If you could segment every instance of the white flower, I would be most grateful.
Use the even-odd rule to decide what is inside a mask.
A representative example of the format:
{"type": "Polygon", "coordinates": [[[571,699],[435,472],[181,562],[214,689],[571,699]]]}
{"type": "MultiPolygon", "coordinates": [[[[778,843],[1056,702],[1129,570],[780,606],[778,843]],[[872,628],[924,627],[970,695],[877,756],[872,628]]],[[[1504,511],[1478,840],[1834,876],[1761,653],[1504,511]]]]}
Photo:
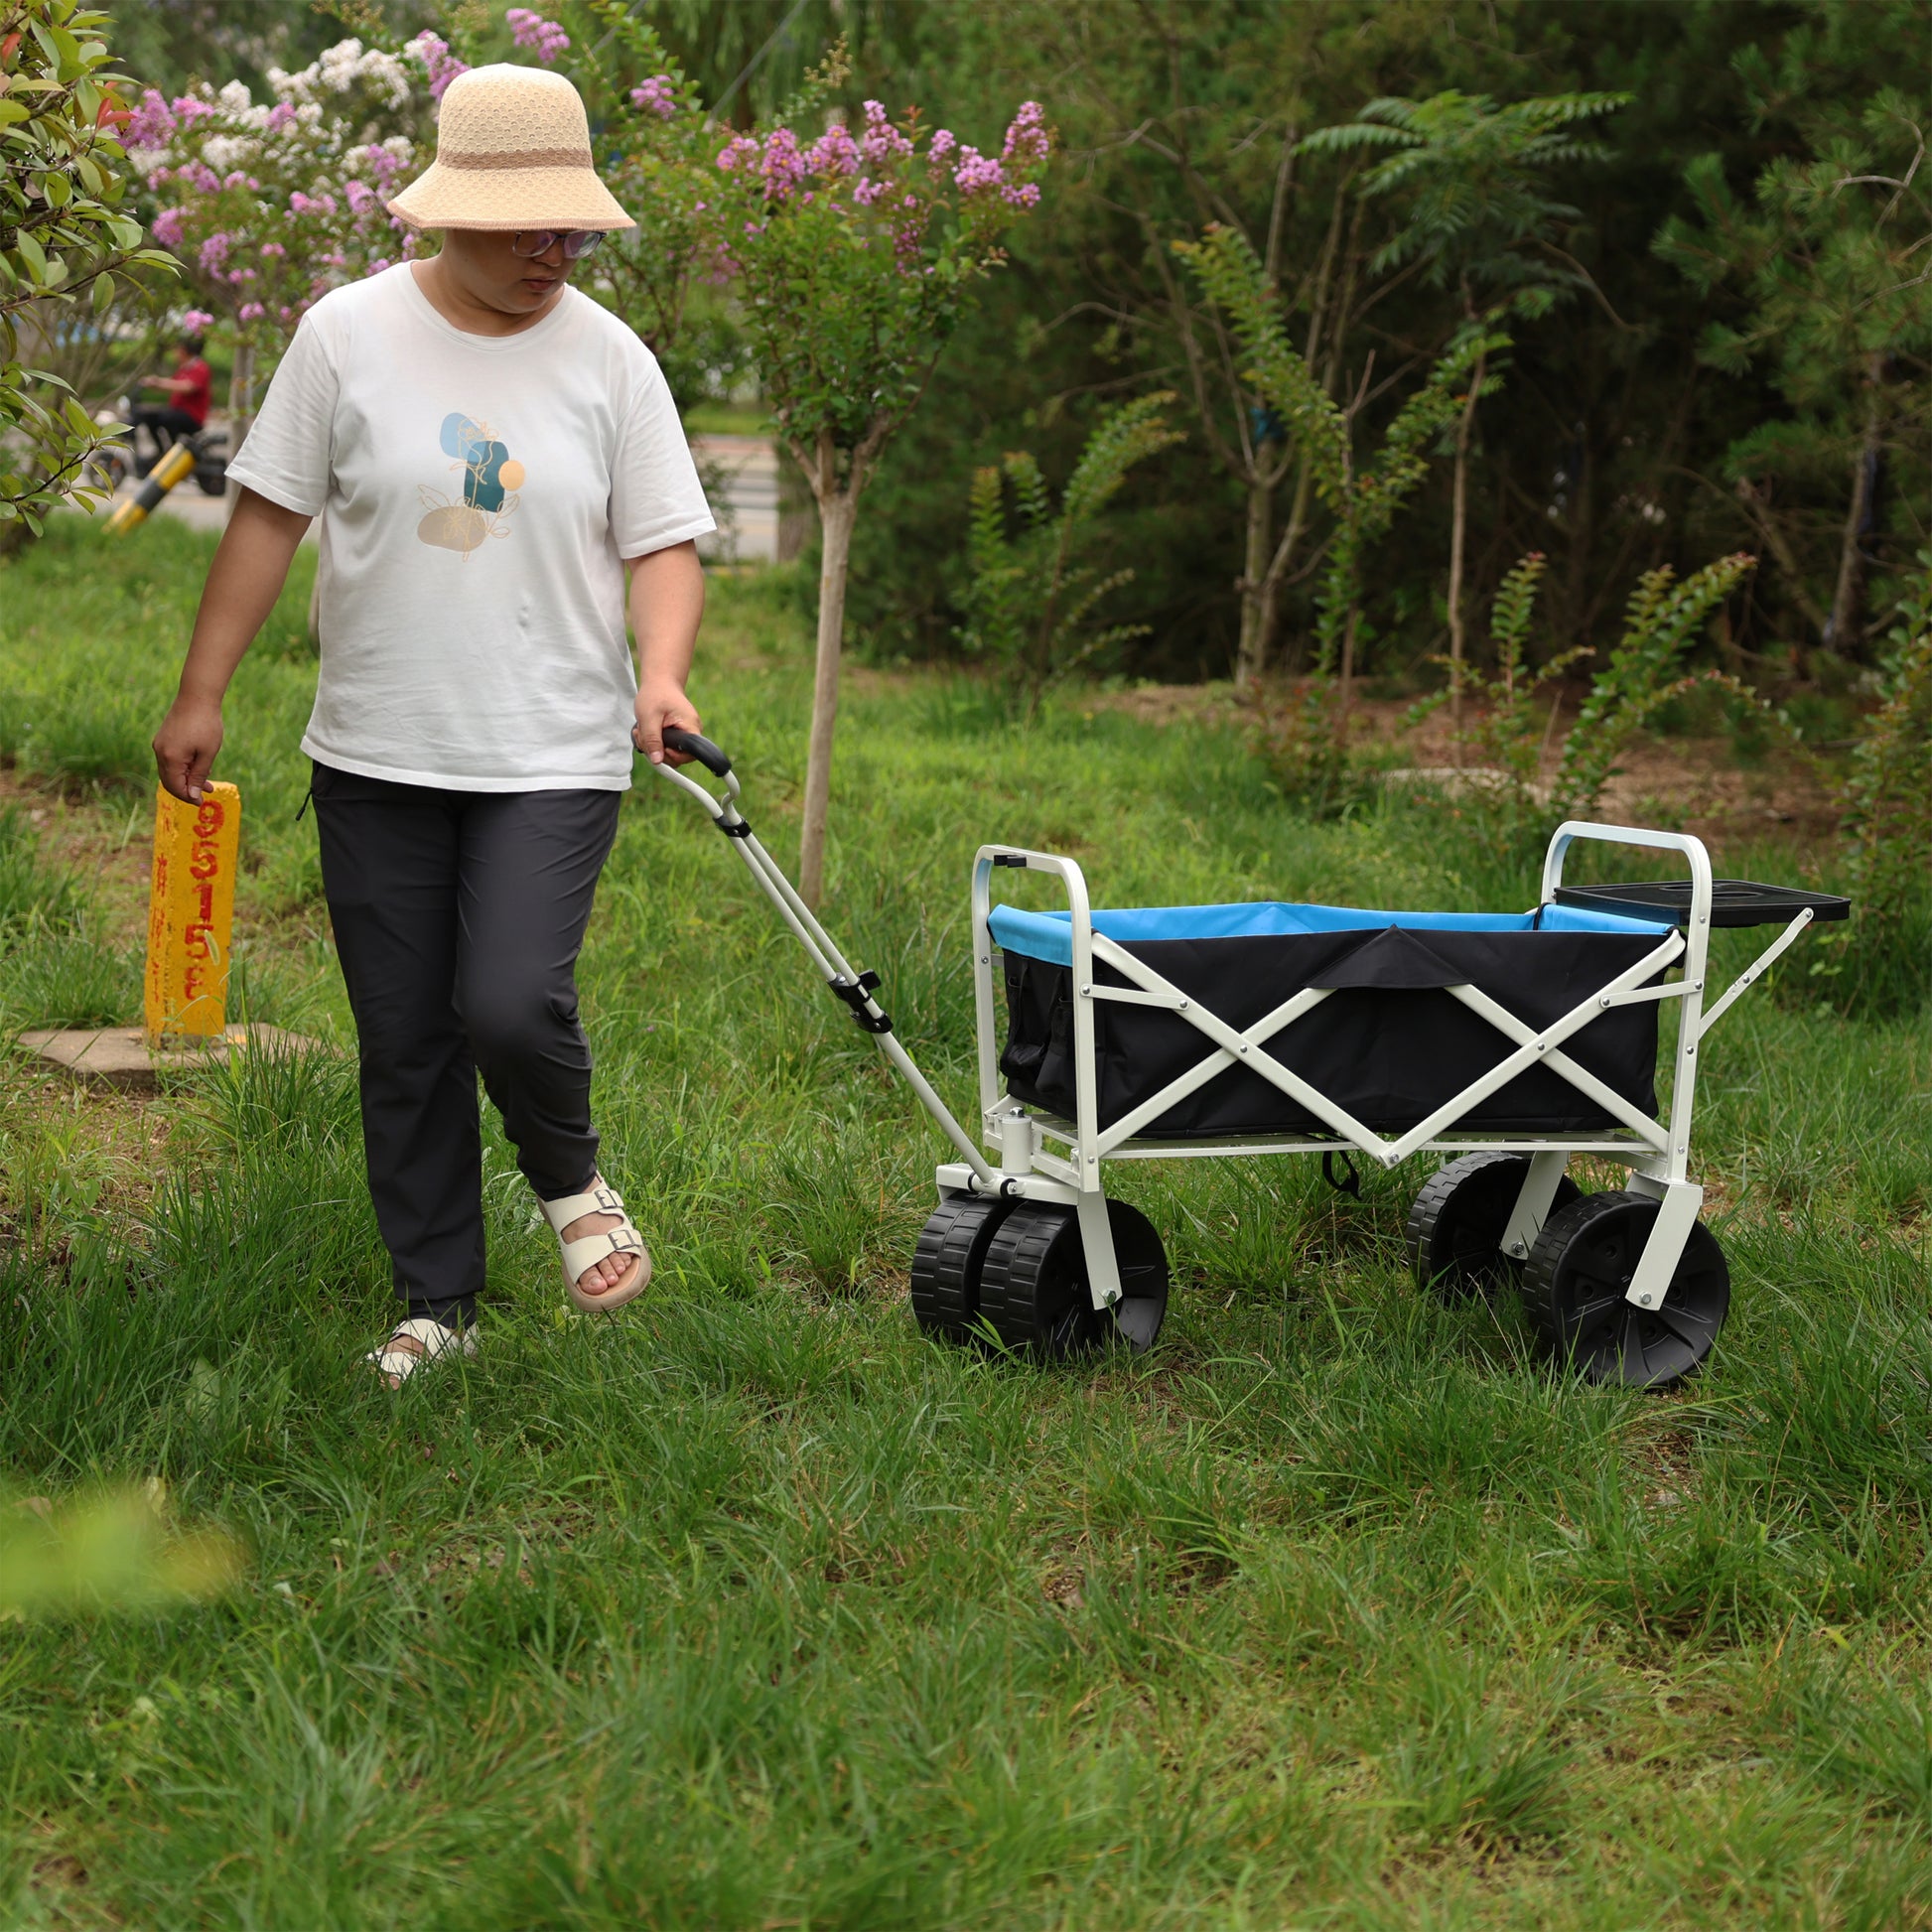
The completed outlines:
{"type": "Polygon", "coordinates": [[[251,95],[245,83],[237,78],[225,84],[220,90],[217,98],[221,106],[232,114],[242,113],[251,106],[251,95]]]}
{"type": "Polygon", "coordinates": [[[216,135],[207,139],[203,147],[203,157],[216,173],[226,174],[253,159],[257,152],[257,143],[236,137],[216,135]]]}

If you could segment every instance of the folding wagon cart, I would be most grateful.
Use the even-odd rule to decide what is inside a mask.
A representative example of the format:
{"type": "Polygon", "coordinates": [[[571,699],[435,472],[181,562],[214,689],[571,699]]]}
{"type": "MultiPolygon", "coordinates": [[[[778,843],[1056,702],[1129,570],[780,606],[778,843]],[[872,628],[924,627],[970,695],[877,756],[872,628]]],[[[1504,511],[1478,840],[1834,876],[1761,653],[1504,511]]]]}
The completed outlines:
{"type": "Polygon", "coordinates": [[[724,753],[695,734],[664,734],[724,782],[724,796],[667,763],[657,768],[705,805],[858,1025],[873,1036],[962,1157],[936,1169],[939,1200],[911,1256],[910,1305],[922,1329],[963,1340],[987,1323],[1007,1345],[1057,1356],[1118,1336],[1145,1350],[1164,1321],[1170,1277],[1161,1237],[1141,1212],[1104,1192],[1111,1162],[1315,1154],[1333,1184],[1353,1190],[1356,1154],[1388,1169],[1425,1152],[1450,1155],[1416,1195],[1406,1230],[1418,1284],[1449,1300],[1515,1283],[1542,1346],[1591,1380],[1661,1388],[1694,1371],[1709,1354],[1729,1306],[1728,1270],[1688,1170],[1699,1051],[1712,1027],[1815,919],[1844,919],[1851,903],[1834,896],[1714,878],[1706,846],[1686,834],[1569,821],[1551,837],[1537,907],[1517,914],[1427,913],[1275,902],[1173,908],[1092,909],[1080,866],[1058,855],[987,844],[975,856],[970,895],[982,1147],[956,1120],[907,1054],[877,999],[879,975],[853,969],[738,812],[739,782],[724,753]],[[1565,859],[1579,839],[1679,853],[1690,877],[1638,885],[1565,886],[1565,859]],[[1713,926],[1783,928],[1722,996],[1704,1001],[1713,926]],[[1060,882],[1068,907],[1044,914],[993,902],[993,880],[1005,868],[1042,873],[1060,882]],[[1655,1094],[1659,1007],[1681,1003],[1669,1108],[1655,1094]],[[1627,1169],[1624,1188],[1584,1194],[1565,1170],[1582,1153],[1627,1169]],[[1004,1050],[997,1034],[995,960],[1008,1014],[1004,1050]]]}

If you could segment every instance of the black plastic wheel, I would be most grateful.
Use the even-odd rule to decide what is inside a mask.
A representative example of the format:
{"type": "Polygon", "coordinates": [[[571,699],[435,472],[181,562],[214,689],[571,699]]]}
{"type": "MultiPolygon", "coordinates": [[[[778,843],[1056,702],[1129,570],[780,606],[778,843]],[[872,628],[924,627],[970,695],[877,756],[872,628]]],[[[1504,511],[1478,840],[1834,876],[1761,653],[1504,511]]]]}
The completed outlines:
{"type": "Polygon", "coordinates": [[[1696,1371],[1708,1357],[1728,1311],[1728,1270],[1719,1241],[1701,1221],[1694,1224],[1660,1309],[1637,1309],[1624,1298],[1660,1206],[1654,1197],[1614,1190],[1582,1197],[1548,1220],[1523,1269],[1523,1303],[1540,1341],[1558,1360],[1573,1365],[1588,1382],[1665,1389],[1696,1371]]]}
{"type": "MultiPolygon", "coordinates": [[[[1522,1264],[1502,1252],[1500,1244],[1530,1166],[1530,1156],[1498,1152],[1477,1152],[1452,1160],[1425,1184],[1412,1206],[1404,1235],[1417,1284],[1450,1304],[1493,1291],[1516,1280],[1522,1264]]],[[[1551,1216],[1582,1196],[1577,1185],[1567,1174],[1561,1177],[1551,1206],[1551,1216]]]]}
{"type": "Polygon", "coordinates": [[[1141,1352],[1152,1346],[1164,1319],[1169,1292],[1169,1269],[1161,1238],[1145,1216],[1125,1202],[1109,1201],[1109,1217],[1124,1296],[1112,1311],[1094,1311],[1076,1212],[1069,1207],[1022,1201],[997,1230],[987,1252],[981,1277],[980,1308],[1006,1345],[1053,1359],[1088,1352],[1117,1335],[1141,1352]]]}
{"type": "Polygon", "coordinates": [[[910,1306],[919,1327],[928,1334],[952,1340],[965,1340],[979,1309],[982,1266],[993,1235],[1015,1204],[1005,1199],[958,1195],[944,1199],[922,1227],[910,1264],[910,1306]]]}

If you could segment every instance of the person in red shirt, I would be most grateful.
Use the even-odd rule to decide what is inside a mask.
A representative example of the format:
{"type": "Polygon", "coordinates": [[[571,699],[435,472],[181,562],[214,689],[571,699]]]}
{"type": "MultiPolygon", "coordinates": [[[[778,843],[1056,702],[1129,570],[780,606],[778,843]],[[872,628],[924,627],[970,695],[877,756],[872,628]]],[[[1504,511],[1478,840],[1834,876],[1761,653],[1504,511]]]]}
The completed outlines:
{"type": "Polygon", "coordinates": [[[156,460],[177,440],[192,436],[205,427],[210,404],[211,372],[203,355],[203,338],[188,334],[177,345],[177,364],[173,375],[144,378],[142,387],[166,390],[169,399],[164,403],[137,405],[131,413],[135,434],[145,427],[154,441],[156,460]]]}

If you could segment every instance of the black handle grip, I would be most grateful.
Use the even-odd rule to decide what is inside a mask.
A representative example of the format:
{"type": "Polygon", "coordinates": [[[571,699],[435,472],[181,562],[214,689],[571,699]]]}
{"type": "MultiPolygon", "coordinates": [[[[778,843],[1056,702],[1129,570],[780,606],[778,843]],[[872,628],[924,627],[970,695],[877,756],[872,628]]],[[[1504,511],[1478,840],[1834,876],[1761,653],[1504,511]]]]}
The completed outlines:
{"type": "Polygon", "coordinates": [[[661,735],[665,749],[689,755],[716,775],[722,777],[731,772],[731,761],[722,749],[703,735],[668,726],[661,735]]]}

